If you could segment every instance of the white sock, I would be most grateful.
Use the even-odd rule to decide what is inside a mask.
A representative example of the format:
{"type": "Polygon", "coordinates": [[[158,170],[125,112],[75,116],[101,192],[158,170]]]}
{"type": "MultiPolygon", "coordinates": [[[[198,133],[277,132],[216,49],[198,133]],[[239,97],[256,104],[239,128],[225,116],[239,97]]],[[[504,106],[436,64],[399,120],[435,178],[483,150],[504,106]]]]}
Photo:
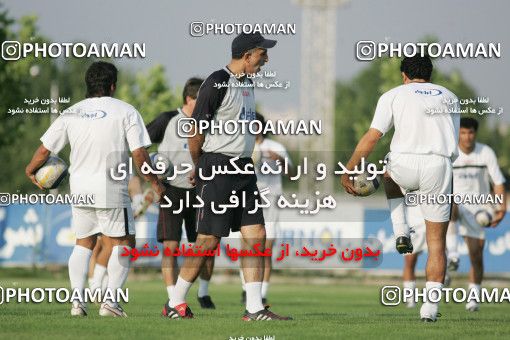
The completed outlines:
{"type": "Polygon", "coordinates": [[[174,307],[183,303],[185,303],[185,299],[187,294],[189,290],[192,285],[192,282],[189,282],[183,279],[179,276],[176,283],[175,287],[173,291],[173,295],[170,298],[170,304],[169,302],[170,307],[174,307]]]}
{"type": "Polygon", "coordinates": [[[404,288],[414,290],[416,287],[416,281],[403,281],[403,286],[404,288]]]}
{"type": "Polygon", "coordinates": [[[105,276],[104,274],[101,286],[101,291],[104,292],[106,291],[108,284],[108,282],[109,278],[107,273],[105,273],[105,276]]]}
{"type": "Polygon", "coordinates": [[[79,290],[82,300],[83,298],[84,290],[88,272],[89,268],[89,262],[92,254],[92,250],[78,245],[75,245],[72,252],[68,262],[68,268],[70,281],[72,290],[79,290]]]}
{"type": "Polygon", "coordinates": [[[262,286],[262,282],[249,282],[245,283],[246,293],[246,308],[249,313],[254,313],[264,309],[264,307],[262,304],[261,290],[262,286]]]}
{"type": "Polygon", "coordinates": [[[202,298],[203,297],[209,295],[208,290],[209,285],[209,281],[199,278],[199,282],[198,297],[202,298]]]}
{"type": "Polygon", "coordinates": [[[393,227],[395,238],[403,236],[410,237],[410,230],[406,219],[404,203],[404,198],[393,198],[388,200],[389,206],[391,214],[391,219],[393,227]]]}
{"type": "Polygon", "coordinates": [[[414,294],[416,286],[416,281],[403,281],[403,287],[405,290],[409,290],[411,293],[409,297],[406,302],[407,304],[411,303],[414,304],[414,294]]]}
{"type": "Polygon", "coordinates": [[[94,268],[93,276],[90,282],[89,286],[92,292],[99,288],[101,288],[103,280],[103,278],[106,272],[107,268],[104,266],[96,263],[95,267],[94,268]]]}
{"type": "Polygon", "coordinates": [[[246,291],[245,285],[246,283],[244,277],[243,270],[241,269],[240,268],[239,272],[242,284],[242,287],[243,291],[246,291]]]}
{"type": "MultiPolygon", "coordinates": [[[[443,287],[443,283],[439,282],[427,281],[426,284],[426,290],[428,291],[435,288],[441,290],[443,287]]],[[[437,300],[439,292],[436,293],[431,295],[431,298],[435,301],[437,300]]],[[[434,303],[440,303],[438,302],[431,302],[434,303]]]]}
{"type": "Polygon", "coordinates": [[[262,283],[261,290],[261,294],[262,298],[266,298],[269,286],[269,282],[267,281],[263,281],[262,283]]]}
{"type": "MultiPolygon", "coordinates": [[[[129,250],[132,249],[128,246],[124,246],[117,246],[113,247],[112,252],[109,259],[107,268],[108,274],[108,282],[107,289],[111,291],[113,299],[116,295],[117,289],[121,288],[124,284],[127,278],[129,271],[130,262],[130,258],[126,256],[121,256],[121,254],[124,250],[125,247],[129,250]]],[[[112,307],[117,307],[118,301],[113,300],[105,301],[112,307]]]]}
{"type": "Polygon", "coordinates": [[[469,291],[473,290],[477,290],[475,291],[480,292],[481,290],[481,286],[480,284],[470,283],[469,284],[469,291]]]}
{"type": "MultiPolygon", "coordinates": [[[[472,296],[473,298],[472,291],[476,291],[477,292],[477,296],[480,300],[480,296],[481,286],[480,284],[470,283],[469,282],[468,295],[468,296],[472,296]]],[[[467,308],[471,306],[477,306],[478,304],[477,300],[475,299],[468,299],[467,304],[466,302],[467,307],[465,308],[467,308]]]]}
{"type": "Polygon", "coordinates": [[[170,285],[166,287],[169,300],[170,298],[171,300],[171,296],[173,296],[173,292],[175,288],[175,285],[170,285]]]}
{"type": "Polygon", "coordinates": [[[456,258],[458,259],[459,258],[458,249],[458,240],[456,228],[456,223],[452,221],[449,222],[448,231],[446,237],[446,243],[448,259],[456,258]]]}
{"type": "MultiPolygon", "coordinates": [[[[434,302],[428,301],[429,294],[428,291],[434,288],[441,289],[443,288],[443,284],[439,282],[426,281],[426,287],[427,297],[426,295],[427,302],[424,302],[420,310],[420,313],[421,317],[430,316],[436,316],[438,310],[439,300],[438,302],[434,302]]],[[[430,296],[434,301],[436,301],[439,293],[431,293],[430,296]]]]}

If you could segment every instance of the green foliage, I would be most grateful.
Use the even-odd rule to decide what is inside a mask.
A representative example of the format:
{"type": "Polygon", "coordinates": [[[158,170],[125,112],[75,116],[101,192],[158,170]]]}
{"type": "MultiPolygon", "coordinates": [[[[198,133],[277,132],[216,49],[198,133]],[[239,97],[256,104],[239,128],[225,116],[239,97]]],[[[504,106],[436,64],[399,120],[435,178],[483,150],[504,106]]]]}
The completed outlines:
{"type": "MultiPolygon", "coordinates": [[[[0,167],[0,177],[2,181],[0,185],[1,192],[13,192],[31,190],[33,186],[24,175],[24,170],[30,159],[35,148],[39,144],[38,140],[49,123],[49,116],[44,116],[20,114],[13,115],[7,114],[10,108],[24,107],[24,98],[30,99],[37,97],[49,98],[49,90],[38,84],[49,84],[55,66],[51,60],[37,59],[31,55],[16,61],[0,61],[0,113],[2,117],[2,124],[0,124],[0,159],[2,159],[2,167],[0,167]],[[39,80],[31,76],[30,69],[36,65],[39,69],[39,80]]],[[[19,19],[19,30],[15,33],[11,28],[14,22],[5,9],[0,14],[0,36],[3,40],[15,40],[21,42],[37,42],[41,43],[47,41],[44,37],[37,33],[36,16],[27,16],[19,19]]]]}
{"type": "MultiPolygon", "coordinates": [[[[86,89],[84,79],[85,72],[94,59],[67,58],[62,60],[56,60],[49,58],[36,58],[31,55],[16,61],[0,61],[0,112],[3,116],[0,126],[0,158],[3,164],[0,168],[0,192],[35,192],[39,190],[25,177],[24,170],[31,159],[34,152],[40,144],[39,139],[50,125],[50,114],[24,114],[8,115],[9,108],[25,108],[24,99],[49,98],[51,84],[58,85],[59,97],[69,97],[71,105],[85,98],[86,89]]],[[[161,112],[174,109],[181,104],[180,95],[168,88],[164,69],[160,64],[146,71],[133,75],[129,70],[119,69],[118,89],[115,96],[130,103],[140,111],[146,123],[152,120],[161,112]]],[[[2,41],[13,40],[21,42],[51,42],[38,33],[36,16],[25,16],[15,22],[0,5],[0,37],[2,41]],[[18,27],[17,31],[11,30],[15,23],[18,27]]],[[[67,161],[70,147],[66,147],[59,155],[67,161]]],[[[60,106],[61,111],[67,106],[60,106]]]]}
{"type": "Polygon", "coordinates": [[[146,123],[151,121],[162,112],[172,110],[183,104],[179,94],[175,91],[173,92],[168,86],[165,77],[165,70],[162,65],[158,64],[150,68],[146,73],[140,72],[134,77],[129,74],[125,76],[125,81],[120,81],[118,87],[116,95],[119,99],[123,100],[133,105],[138,109],[146,123]]]}

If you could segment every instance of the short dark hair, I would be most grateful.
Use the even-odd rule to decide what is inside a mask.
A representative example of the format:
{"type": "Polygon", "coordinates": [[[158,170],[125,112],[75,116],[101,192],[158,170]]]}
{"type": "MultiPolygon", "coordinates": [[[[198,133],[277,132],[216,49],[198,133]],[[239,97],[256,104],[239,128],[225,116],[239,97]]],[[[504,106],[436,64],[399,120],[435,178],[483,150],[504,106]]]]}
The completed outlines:
{"type": "Polygon", "coordinates": [[[471,129],[472,128],[476,132],[478,129],[479,124],[478,121],[473,118],[463,117],[460,121],[460,127],[463,128],[471,129]]]}
{"type": "Polygon", "coordinates": [[[401,61],[400,71],[406,74],[409,79],[423,79],[427,81],[431,80],[431,76],[433,68],[432,62],[429,56],[415,55],[411,57],[406,57],[401,61]]]}
{"type": "Polygon", "coordinates": [[[111,96],[111,86],[116,85],[117,79],[117,68],[112,64],[107,62],[99,61],[91,64],[87,71],[86,70],[85,80],[87,88],[87,98],[94,97],[107,96],[111,96]]]}
{"type": "Polygon", "coordinates": [[[186,97],[190,97],[194,99],[196,99],[198,94],[199,89],[204,80],[200,78],[194,77],[189,79],[188,79],[185,84],[182,95],[183,99],[183,104],[186,104],[186,97]]]}

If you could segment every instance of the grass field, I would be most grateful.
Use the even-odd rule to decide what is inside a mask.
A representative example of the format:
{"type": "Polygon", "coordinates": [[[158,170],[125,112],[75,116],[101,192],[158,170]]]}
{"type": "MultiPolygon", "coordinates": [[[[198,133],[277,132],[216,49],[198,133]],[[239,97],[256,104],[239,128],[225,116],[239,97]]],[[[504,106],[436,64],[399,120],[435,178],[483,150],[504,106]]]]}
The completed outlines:
{"type": "MultiPolygon", "coordinates": [[[[195,314],[196,319],[171,321],[160,316],[166,293],[160,281],[155,279],[148,281],[129,281],[129,303],[123,305],[130,318],[124,319],[101,318],[97,315],[98,305],[89,306],[89,316],[85,318],[72,318],[69,314],[70,305],[57,303],[27,304],[5,303],[0,306],[0,339],[35,338],[39,339],[74,338],[122,338],[157,339],[161,338],[200,339],[224,339],[272,336],[276,339],[326,339],[355,338],[380,339],[471,338],[475,339],[506,338],[510,335],[510,304],[495,304],[483,305],[481,311],[474,313],[465,312],[463,304],[442,304],[441,309],[442,316],[437,323],[425,324],[418,320],[418,309],[407,309],[403,306],[391,307],[382,306],[379,301],[380,286],[363,284],[357,285],[341,283],[335,284],[307,285],[297,282],[289,284],[273,284],[270,289],[270,302],[275,312],[293,316],[295,320],[287,322],[241,322],[243,307],[240,303],[240,288],[238,284],[211,285],[210,292],[218,309],[212,311],[200,309],[195,299],[196,287],[191,290],[189,304],[195,314]]],[[[68,287],[66,279],[14,277],[10,274],[8,279],[0,277],[1,286],[32,287],[68,287]]]]}

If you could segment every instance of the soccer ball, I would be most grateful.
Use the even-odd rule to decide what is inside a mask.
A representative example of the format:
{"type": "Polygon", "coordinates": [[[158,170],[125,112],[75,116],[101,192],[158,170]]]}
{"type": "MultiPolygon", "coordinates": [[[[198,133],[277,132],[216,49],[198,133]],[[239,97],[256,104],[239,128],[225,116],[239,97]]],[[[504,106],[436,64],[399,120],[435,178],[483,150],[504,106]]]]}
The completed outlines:
{"type": "Polygon", "coordinates": [[[54,156],[50,156],[44,165],[38,169],[35,173],[35,177],[38,183],[43,187],[47,189],[54,189],[58,187],[58,186],[66,176],[68,172],[68,168],[66,163],[58,157],[54,156]]]}
{"type": "Polygon", "coordinates": [[[482,210],[478,210],[475,214],[475,219],[478,224],[482,227],[489,227],[492,222],[493,218],[492,211],[488,209],[480,209],[482,210]]]}
{"type": "Polygon", "coordinates": [[[369,173],[365,172],[360,175],[355,176],[355,179],[353,179],[354,188],[356,193],[360,196],[366,197],[376,192],[380,185],[380,182],[378,176],[368,181],[369,173]]]}
{"type": "Polygon", "coordinates": [[[165,155],[161,153],[159,153],[155,152],[150,154],[151,164],[152,162],[152,168],[155,170],[160,170],[156,168],[156,163],[161,161],[164,165],[164,170],[165,170],[163,174],[159,174],[157,175],[158,179],[163,180],[167,178],[168,176],[172,176],[173,174],[173,169],[174,171],[173,165],[169,158],[165,155]]]}

